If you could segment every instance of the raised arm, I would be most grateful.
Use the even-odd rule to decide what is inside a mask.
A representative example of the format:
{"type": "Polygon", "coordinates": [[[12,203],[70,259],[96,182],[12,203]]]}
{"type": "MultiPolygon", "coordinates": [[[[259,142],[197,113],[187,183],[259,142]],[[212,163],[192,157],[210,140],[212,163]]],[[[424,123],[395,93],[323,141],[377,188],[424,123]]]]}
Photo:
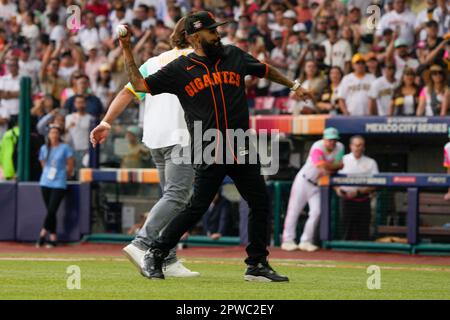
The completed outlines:
{"type": "Polygon", "coordinates": [[[126,37],[119,37],[120,45],[122,49],[125,62],[125,67],[129,80],[136,92],[144,92],[149,93],[147,86],[143,77],[139,71],[134,59],[133,54],[131,47],[131,31],[127,26],[128,31],[126,37]]]}

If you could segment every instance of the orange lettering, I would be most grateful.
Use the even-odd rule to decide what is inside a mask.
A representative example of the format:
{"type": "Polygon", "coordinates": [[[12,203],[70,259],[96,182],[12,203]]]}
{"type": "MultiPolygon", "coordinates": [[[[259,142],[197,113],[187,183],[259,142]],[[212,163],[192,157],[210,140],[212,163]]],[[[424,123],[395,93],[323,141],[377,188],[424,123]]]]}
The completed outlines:
{"type": "Polygon", "coordinates": [[[229,82],[228,76],[230,72],[228,71],[223,71],[222,73],[223,75],[225,85],[226,84],[230,83],[229,82]]]}
{"type": "Polygon", "coordinates": [[[191,81],[189,84],[195,93],[198,93],[198,91],[193,82],[191,81]]]}
{"type": "Polygon", "coordinates": [[[240,76],[241,75],[237,74],[236,75],[235,85],[238,87],[240,86],[240,76]]]}
{"type": "Polygon", "coordinates": [[[209,86],[211,86],[211,80],[209,76],[210,75],[205,74],[203,77],[203,80],[205,88],[209,86]]]}
{"type": "Polygon", "coordinates": [[[204,86],[202,80],[200,78],[196,78],[195,77],[194,82],[196,86],[199,90],[203,90],[204,88],[204,86]]]}
{"type": "Polygon", "coordinates": [[[230,72],[230,75],[229,82],[231,85],[235,85],[235,75],[237,75],[233,72],[230,72]]]}
{"type": "Polygon", "coordinates": [[[186,85],[185,88],[185,90],[190,97],[193,97],[195,93],[194,92],[190,86],[188,85],[186,85]]]}
{"type": "Polygon", "coordinates": [[[215,85],[223,83],[222,82],[222,80],[219,72],[215,72],[214,74],[213,72],[214,83],[215,85]]]}

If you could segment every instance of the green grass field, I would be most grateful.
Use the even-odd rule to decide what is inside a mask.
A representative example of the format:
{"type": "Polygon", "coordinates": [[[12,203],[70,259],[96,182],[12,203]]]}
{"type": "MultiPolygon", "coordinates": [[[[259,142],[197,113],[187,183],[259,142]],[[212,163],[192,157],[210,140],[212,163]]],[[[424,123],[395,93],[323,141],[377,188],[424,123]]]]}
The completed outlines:
{"type": "Polygon", "coordinates": [[[115,257],[105,257],[32,254],[12,255],[0,255],[0,299],[162,299],[166,300],[177,299],[187,300],[194,299],[215,299],[219,300],[236,299],[254,299],[258,300],[273,299],[293,299],[297,300],[310,299],[450,299],[450,267],[437,266],[397,265],[379,265],[381,269],[381,290],[369,290],[366,285],[369,275],[366,270],[369,264],[341,263],[315,261],[273,260],[272,264],[279,272],[290,276],[290,283],[251,283],[243,281],[244,264],[238,259],[187,259],[184,264],[194,270],[201,272],[201,277],[189,279],[168,279],[164,281],[153,281],[143,278],[125,258],[115,257]],[[70,265],[79,265],[81,272],[81,290],[67,290],[67,280],[70,275],[65,272],[70,265]]]}

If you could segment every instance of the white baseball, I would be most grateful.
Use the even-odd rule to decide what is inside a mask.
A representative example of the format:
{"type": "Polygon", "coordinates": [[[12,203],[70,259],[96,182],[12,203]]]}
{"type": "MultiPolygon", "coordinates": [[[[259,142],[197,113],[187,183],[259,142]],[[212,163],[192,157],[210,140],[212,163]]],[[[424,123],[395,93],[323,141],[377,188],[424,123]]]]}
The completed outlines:
{"type": "Polygon", "coordinates": [[[116,27],[116,32],[120,37],[124,37],[126,36],[128,31],[127,30],[126,26],[124,25],[120,25],[116,27]]]}

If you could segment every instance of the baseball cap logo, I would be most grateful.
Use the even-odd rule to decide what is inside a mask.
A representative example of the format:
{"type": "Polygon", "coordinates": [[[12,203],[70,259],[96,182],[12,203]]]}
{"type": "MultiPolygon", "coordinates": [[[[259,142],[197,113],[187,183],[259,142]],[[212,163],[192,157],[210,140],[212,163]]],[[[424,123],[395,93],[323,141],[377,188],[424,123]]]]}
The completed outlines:
{"type": "Polygon", "coordinates": [[[199,21],[195,21],[193,24],[194,28],[197,29],[203,28],[201,27],[203,26],[201,21],[197,20],[199,21]]]}

